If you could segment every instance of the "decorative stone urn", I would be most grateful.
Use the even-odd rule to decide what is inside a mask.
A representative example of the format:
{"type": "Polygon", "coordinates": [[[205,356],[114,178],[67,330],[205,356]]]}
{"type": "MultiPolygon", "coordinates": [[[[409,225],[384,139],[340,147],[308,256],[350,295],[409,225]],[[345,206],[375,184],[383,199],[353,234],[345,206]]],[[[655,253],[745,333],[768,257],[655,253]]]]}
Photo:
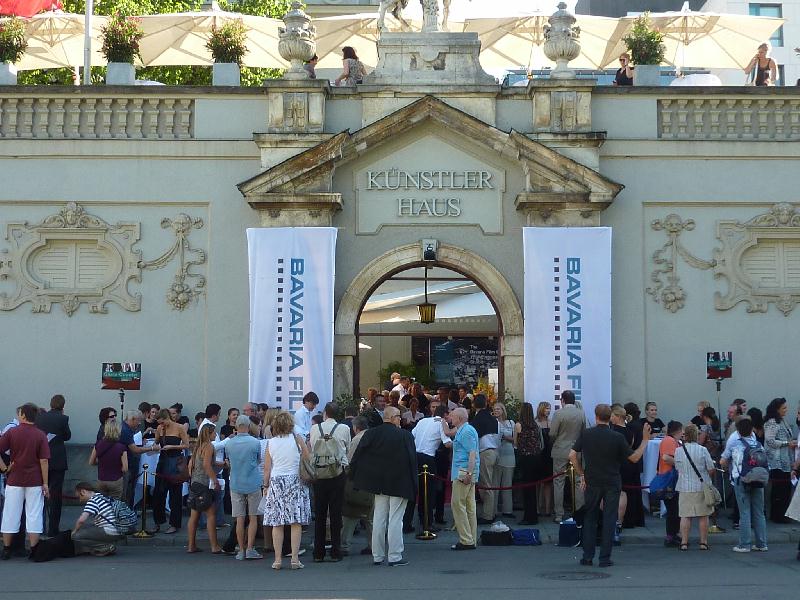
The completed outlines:
{"type": "Polygon", "coordinates": [[[304,79],[310,77],[303,67],[304,62],[310,60],[316,52],[316,44],[315,40],[316,32],[315,28],[311,23],[311,18],[303,11],[301,2],[296,1],[291,4],[291,9],[283,18],[286,28],[279,28],[279,38],[278,51],[285,60],[289,61],[291,66],[283,76],[287,79],[304,79]]]}
{"type": "Polygon", "coordinates": [[[549,18],[549,25],[545,25],[544,32],[545,42],[543,47],[545,55],[556,63],[556,68],[551,72],[550,79],[576,79],[576,72],[568,67],[568,63],[579,56],[581,48],[579,40],[580,27],[574,25],[576,18],[567,9],[566,3],[560,1],[557,11],[549,18]]]}

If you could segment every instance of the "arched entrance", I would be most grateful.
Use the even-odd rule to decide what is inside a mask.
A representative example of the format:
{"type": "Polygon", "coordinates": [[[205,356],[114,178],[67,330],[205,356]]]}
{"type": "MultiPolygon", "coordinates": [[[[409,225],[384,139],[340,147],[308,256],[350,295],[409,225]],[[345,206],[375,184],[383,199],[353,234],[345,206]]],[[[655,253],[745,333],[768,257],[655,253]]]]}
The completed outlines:
{"type": "MultiPolygon", "coordinates": [[[[500,380],[503,388],[520,397],[523,387],[523,320],[520,305],[512,289],[501,273],[490,263],[480,256],[466,249],[447,244],[440,244],[437,251],[435,266],[447,268],[467,276],[483,290],[494,307],[499,322],[500,380]]],[[[359,317],[365,304],[372,293],[387,277],[411,267],[423,265],[421,244],[415,243],[393,249],[376,258],[364,267],[349,285],[339,304],[335,321],[334,374],[334,395],[357,393],[355,366],[358,353],[357,332],[359,317]]]]}

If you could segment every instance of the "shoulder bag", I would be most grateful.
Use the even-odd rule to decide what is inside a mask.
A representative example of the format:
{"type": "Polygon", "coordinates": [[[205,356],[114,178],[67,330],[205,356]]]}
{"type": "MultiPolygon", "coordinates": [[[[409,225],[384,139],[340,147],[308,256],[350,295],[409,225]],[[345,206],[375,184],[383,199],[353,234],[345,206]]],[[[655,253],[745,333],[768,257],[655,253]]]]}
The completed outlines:
{"type": "Polygon", "coordinates": [[[700,480],[703,486],[703,495],[705,504],[712,509],[721,504],[722,500],[720,492],[710,482],[706,482],[695,465],[685,445],[681,445],[691,466],[697,476],[700,480]]]}
{"type": "Polygon", "coordinates": [[[310,483],[316,480],[315,470],[312,462],[310,458],[304,458],[302,450],[296,436],[294,436],[295,443],[300,454],[299,469],[299,476],[301,480],[307,483],[310,483]]]}

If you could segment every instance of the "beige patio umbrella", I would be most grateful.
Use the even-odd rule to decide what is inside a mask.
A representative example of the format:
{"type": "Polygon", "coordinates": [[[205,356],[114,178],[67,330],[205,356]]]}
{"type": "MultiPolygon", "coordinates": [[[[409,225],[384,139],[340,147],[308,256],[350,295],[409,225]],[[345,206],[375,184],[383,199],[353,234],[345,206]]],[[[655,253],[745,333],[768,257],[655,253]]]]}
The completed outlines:
{"type": "MultiPolygon", "coordinates": [[[[83,14],[64,13],[59,11],[49,11],[25,19],[28,46],[21,60],[16,65],[19,70],[26,70],[69,67],[73,68],[83,64],[85,18],[83,14]]],[[[100,40],[101,28],[106,22],[106,17],[94,16],[92,23],[92,64],[103,65],[107,63],[100,52],[102,44],[100,40]]],[[[6,19],[0,19],[1,23],[6,19]]]]}
{"type": "MultiPolygon", "coordinates": [[[[544,32],[551,14],[536,14],[491,18],[469,18],[464,21],[462,30],[477,32],[481,41],[480,62],[484,69],[492,70],[523,67],[536,69],[550,66],[554,63],[545,56],[543,48],[545,40],[544,32]]],[[[609,37],[617,28],[617,19],[585,15],[576,15],[576,25],[580,27],[581,54],[569,64],[571,68],[600,69],[604,57],[609,37]]]]}
{"type": "Polygon", "coordinates": [[[142,28],[145,33],[140,43],[141,58],[143,66],[184,65],[211,65],[213,62],[210,51],[205,47],[213,27],[235,20],[242,20],[247,30],[246,46],[248,50],[243,59],[243,66],[258,67],[287,68],[288,64],[278,53],[278,27],[283,25],[282,21],[266,17],[246,15],[216,10],[209,11],[148,15],[140,16],[142,28]]]}
{"type": "MultiPolygon", "coordinates": [[[[745,68],[757,51],[757,46],[765,41],[785,22],[780,18],[686,11],[650,14],[654,26],[663,33],[666,50],[665,63],[679,67],[728,68],[745,68]]],[[[627,50],[622,39],[629,31],[637,17],[622,17],[616,30],[610,37],[603,61],[603,66],[615,63],[619,55],[627,50]]]]}

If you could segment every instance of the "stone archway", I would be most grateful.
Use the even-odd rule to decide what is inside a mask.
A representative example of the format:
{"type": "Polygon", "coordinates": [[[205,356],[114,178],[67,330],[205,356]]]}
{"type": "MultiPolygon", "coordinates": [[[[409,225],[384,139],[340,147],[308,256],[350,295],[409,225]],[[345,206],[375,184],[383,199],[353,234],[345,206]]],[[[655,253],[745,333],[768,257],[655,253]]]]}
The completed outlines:
{"type": "MultiPolygon", "coordinates": [[[[484,258],[466,249],[447,244],[438,244],[436,265],[452,269],[469,276],[487,295],[495,308],[500,325],[500,348],[502,360],[502,380],[504,388],[521,398],[523,387],[523,314],[514,291],[500,272],[484,258]]],[[[352,393],[354,389],[354,362],[357,355],[357,340],[356,331],[361,311],[370,294],[386,276],[422,262],[422,248],[420,242],[397,247],[374,259],[363,268],[349,285],[338,306],[335,321],[334,368],[334,396],[352,393]]]]}

